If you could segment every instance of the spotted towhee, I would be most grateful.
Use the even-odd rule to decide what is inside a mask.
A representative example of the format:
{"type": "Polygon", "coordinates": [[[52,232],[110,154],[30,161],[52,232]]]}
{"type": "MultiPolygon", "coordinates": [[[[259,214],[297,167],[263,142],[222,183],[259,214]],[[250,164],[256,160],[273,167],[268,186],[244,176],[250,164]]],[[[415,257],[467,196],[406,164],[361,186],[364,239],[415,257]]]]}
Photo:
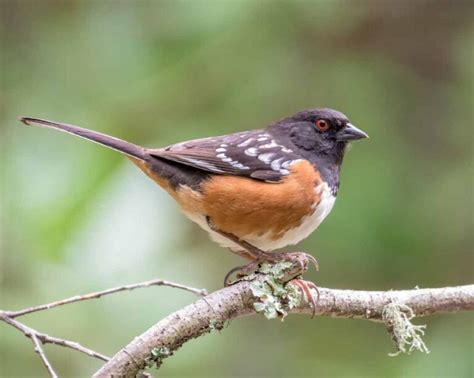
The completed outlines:
{"type": "Polygon", "coordinates": [[[265,128],[183,142],[159,149],[149,149],[93,131],[62,123],[27,117],[19,118],[26,124],[58,129],[101,144],[125,154],[153,180],[170,194],[180,205],[186,216],[206,230],[217,243],[240,255],[253,260],[252,266],[264,260],[296,259],[303,263],[310,261],[316,262],[312,256],[298,252],[273,254],[268,252],[298,243],[316,229],[333,208],[339,186],[339,173],[348,141],[366,138],[367,134],[352,125],[344,114],[330,109],[313,109],[300,112],[276,122],[265,128]]]}

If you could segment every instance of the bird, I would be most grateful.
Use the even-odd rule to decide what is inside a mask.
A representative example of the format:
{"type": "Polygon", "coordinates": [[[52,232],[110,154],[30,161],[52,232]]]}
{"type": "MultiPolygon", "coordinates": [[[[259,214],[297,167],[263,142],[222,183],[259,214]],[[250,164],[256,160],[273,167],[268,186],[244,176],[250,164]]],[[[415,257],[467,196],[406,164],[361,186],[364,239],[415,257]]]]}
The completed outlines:
{"type": "MultiPolygon", "coordinates": [[[[262,262],[275,262],[283,260],[297,261],[303,269],[308,262],[317,266],[317,261],[313,256],[303,252],[274,252],[279,249],[296,244],[310,235],[331,212],[337,196],[340,183],[340,172],[345,152],[349,142],[369,137],[366,133],[353,125],[343,113],[329,108],[316,108],[301,111],[272,123],[264,128],[186,141],[160,148],[147,148],[98,132],[65,123],[30,117],[18,117],[24,124],[56,129],[86,139],[122,153],[174,199],[187,217],[209,233],[214,242],[251,261],[247,264],[233,269],[225,277],[225,285],[229,284],[229,277],[234,273],[246,274],[262,262]]],[[[317,288],[300,279],[295,282],[315,306],[315,301],[308,288],[317,288]]]]}

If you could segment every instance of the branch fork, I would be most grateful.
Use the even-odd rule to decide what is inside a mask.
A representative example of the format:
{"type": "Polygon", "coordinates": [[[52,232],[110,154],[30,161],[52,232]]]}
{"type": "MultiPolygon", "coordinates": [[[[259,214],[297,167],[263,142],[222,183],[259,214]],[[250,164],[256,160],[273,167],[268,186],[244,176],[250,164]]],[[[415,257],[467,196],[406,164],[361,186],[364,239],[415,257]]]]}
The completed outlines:
{"type": "Polygon", "coordinates": [[[188,291],[201,296],[207,295],[206,289],[198,289],[188,286],[161,279],[154,279],[148,281],[127,285],[117,287],[82,295],[77,295],[72,297],[42,305],[27,308],[15,311],[6,311],[0,310],[0,321],[1,321],[17,329],[32,341],[35,350],[51,377],[59,377],[48,359],[42,345],[48,343],[72,349],[106,362],[110,360],[110,358],[91,349],[87,348],[76,342],[60,338],[54,337],[36,330],[15,319],[16,318],[40,311],[48,310],[57,307],[82,301],[100,298],[104,296],[124,291],[129,291],[141,288],[148,288],[154,286],[167,286],[188,291]]]}
{"type": "Polygon", "coordinates": [[[319,298],[315,307],[300,286],[290,282],[302,274],[301,265],[286,261],[282,261],[275,264],[262,264],[256,273],[246,276],[229,286],[207,295],[206,291],[160,279],[122,286],[15,311],[0,311],[0,320],[18,330],[31,340],[34,348],[51,377],[58,377],[48,359],[41,345],[48,343],[70,348],[106,362],[93,377],[128,376],[137,376],[142,370],[152,366],[160,367],[165,359],[171,356],[186,342],[210,332],[223,329],[224,325],[237,318],[260,313],[269,319],[279,318],[283,320],[288,314],[299,314],[361,319],[384,323],[395,344],[397,352],[391,355],[411,352],[415,350],[428,353],[428,349],[421,338],[424,334],[425,326],[412,324],[412,318],[441,313],[453,313],[461,311],[474,311],[474,285],[470,285],[432,289],[419,289],[395,291],[358,291],[321,288],[310,293],[319,298]],[[200,296],[198,300],[161,320],[141,335],[137,337],[110,358],[83,346],[76,342],[50,336],[29,327],[15,318],[64,305],[97,298],[118,292],[148,287],[157,285],[165,285],[189,291],[200,296]]]}

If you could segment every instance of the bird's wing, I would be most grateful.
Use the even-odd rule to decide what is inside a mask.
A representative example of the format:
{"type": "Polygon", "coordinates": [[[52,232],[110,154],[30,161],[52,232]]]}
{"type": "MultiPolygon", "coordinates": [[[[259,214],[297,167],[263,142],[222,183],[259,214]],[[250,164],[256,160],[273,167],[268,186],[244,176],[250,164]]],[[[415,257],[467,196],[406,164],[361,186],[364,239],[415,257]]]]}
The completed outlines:
{"type": "Polygon", "coordinates": [[[290,149],[280,144],[265,130],[255,130],[223,136],[206,138],[175,144],[165,148],[153,150],[149,150],[150,155],[173,161],[209,172],[226,175],[234,175],[243,176],[270,182],[278,182],[285,176],[289,174],[289,168],[299,157],[290,149]]]}

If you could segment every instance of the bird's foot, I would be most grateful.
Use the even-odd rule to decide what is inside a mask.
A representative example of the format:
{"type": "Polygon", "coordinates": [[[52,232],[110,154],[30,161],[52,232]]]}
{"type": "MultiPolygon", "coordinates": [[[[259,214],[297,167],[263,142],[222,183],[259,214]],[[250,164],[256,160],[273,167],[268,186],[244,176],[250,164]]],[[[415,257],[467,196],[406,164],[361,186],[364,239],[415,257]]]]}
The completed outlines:
{"type": "Polygon", "coordinates": [[[247,264],[242,266],[238,266],[232,269],[225,275],[224,280],[224,286],[226,287],[234,283],[243,277],[255,272],[258,268],[261,262],[261,261],[256,259],[247,264]],[[231,276],[236,273],[237,280],[235,281],[231,281],[231,276]]]}
{"type": "Polygon", "coordinates": [[[313,282],[307,281],[298,278],[290,281],[289,284],[292,284],[296,286],[300,289],[304,299],[311,304],[312,308],[312,314],[311,319],[315,316],[317,302],[319,301],[320,297],[320,292],[317,286],[313,282]],[[316,293],[316,300],[311,291],[312,288],[316,293]]]}
{"type": "Polygon", "coordinates": [[[309,263],[313,265],[318,272],[319,270],[319,264],[317,259],[311,255],[304,252],[284,252],[282,253],[276,253],[271,255],[269,261],[274,262],[285,261],[289,261],[298,264],[303,274],[306,271],[309,263]]]}
{"type": "Polygon", "coordinates": [[[257,271],[262,263],[266,263],[275,264],[282,261],[286,261],[291,262],[297,271],[293,277],[298,276],[306,272],[309,263],[313,264],[318,271],[319,269],[319,265],[317,259],[313,257],[313,256],[303,252],[288,252],[286,253],[265,253],[265,258],[256,258],[248,264],[231,269],[225,276],[224,281],[224,285],[227,286],[236,281],[230,281],[232,275],[236,274],[237,280],[241,279],[241,278],[257,271]]]}

